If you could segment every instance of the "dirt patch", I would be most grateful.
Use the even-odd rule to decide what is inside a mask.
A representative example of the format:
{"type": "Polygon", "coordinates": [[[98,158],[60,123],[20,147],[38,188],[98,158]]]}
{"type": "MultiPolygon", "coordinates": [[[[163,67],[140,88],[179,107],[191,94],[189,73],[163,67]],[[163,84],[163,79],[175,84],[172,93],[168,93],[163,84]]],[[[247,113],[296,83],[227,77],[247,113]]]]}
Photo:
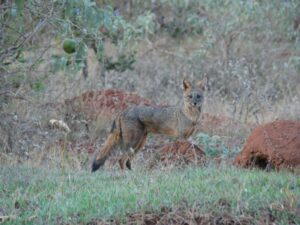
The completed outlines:
{"type": "Polygon", "coordinates": [[[228,213],[224,213],[224,215],[204,214],[200,214],[193,212],[183,211],[179,211],[175,212],[169,211],[170,212],[165,212],[158,214],[153,214],[149,213],[143,214],[134,214],[130,215],[126,224],[142,224],[146,225],[167,224],[179,225],[184,224],[188,225],[191,224],[203,225],[212,224],[240,224],[252,224],[249,218],[238,218],[233,216],[228,213]]]}
{"type": "MultiPolygon", "coordinates": [[[[209,213],[200,213],[199,206],[195,206],[192,208],[183,208],[173,209],[164,207],[158,212],[133,213],[126,216],[125,220],[119,221],[116,219],[106,220],[96,219],[86,224],[91,225],[114,224],[126,224],[131,225],[135,224],[148,225],[164,224],[181,225],[205,225],[209,224],[222,225],[230,225],[235,224],[235,225],[270,224],[278,224],[276,217],[266,210],[262,210],[259,216],[254,218],[254,215],[233,215],[230,208],[219,205],[215,208],[222,209],[218,211],[214,210],[209,213]]],[[[290,224],[296,224],[296,222],[291,218],[290,224]]]]}
{"type": "Polygon", "coordinates": [[[166,145],[162,147],[159,151],[159,160],[164,164],[184,164],[197,163],[195,164],[202,163],[204,160],[205,155],[204,151],[197,146],[187,141],[176,141],[174,142],[166,145]]]}
{"type": "Polygon", "coordinates": [[[102,116],[108,117],[112,117],[117,113],[131,106],[143,104],[144,105],[154,105],[150,100],[145,98],[141,97],[135,93],[112,89],[105,90],[91,91],[86,92],[79,96],[69,99],[65,100],[65,103],[69,110],[68,111],[80,113],[84,113],[87,119],[94,120],[102,116]]]}
{"type": "Polygon", "coordinates": [[[243,149],[239,155],[235,158],[234,164],[244,167],[257,167],[265,169],[271,168],[273,167],[277,169],[300,167],[300,121],[277,120],[273,122],[263,125],[257,127],[252,133],[249,137],[243,149]]]}

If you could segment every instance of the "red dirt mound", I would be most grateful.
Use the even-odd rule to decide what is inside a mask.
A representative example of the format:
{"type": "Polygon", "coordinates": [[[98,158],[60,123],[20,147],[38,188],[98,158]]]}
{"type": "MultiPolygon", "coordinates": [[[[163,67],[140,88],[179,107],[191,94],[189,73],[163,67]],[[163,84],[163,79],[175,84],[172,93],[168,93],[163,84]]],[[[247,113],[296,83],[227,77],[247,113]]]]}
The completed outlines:
{"type": "Polygon", "coordinates": [[[300,166],[300,121],[277,120],[277,121],[260,126],[255,129],[249,137],[243,149],[239,155],[235,158],[234,164],[245,167],[253,167],[253,166],[265,169],[271,168],[273,167],[277,169],[286,168],[291,168],[300,166]]]}
{"type": "Polygon", "coordinates": [[[87,118],[92,120],[96,119],[100,116],[104,116],[111,117],[115,114],[133,105],[141,105],[139,104],[148,105],[154,105],[149,99],[143,98],[138,95],[134,93],[119,90],[111,89],[106,89],[108,90],[90,91],[86,92],[79,96],[69,99],[65,100],[65,104],[70,107],[73,112],[81,112],[85,114],[87,118]]]}
{"type": "Polygon", "coordinates": [[[174,142],[166,145],[162,147],[159,151],[160,161],[167,164],[172,163],[182,163],[186,164],[191,163],[196,163],[203,162],[203,161],[205,154],[203,150],[202,150],[197,146],[187,141],[176,141],[174,142]]]}

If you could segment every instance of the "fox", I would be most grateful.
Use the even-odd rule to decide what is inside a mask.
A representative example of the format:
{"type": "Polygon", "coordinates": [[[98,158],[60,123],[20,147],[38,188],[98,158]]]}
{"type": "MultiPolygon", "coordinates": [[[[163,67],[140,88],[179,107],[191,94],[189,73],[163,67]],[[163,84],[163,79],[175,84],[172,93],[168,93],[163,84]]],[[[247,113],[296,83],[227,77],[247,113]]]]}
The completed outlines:
{"type": "Polygon", "coordinates": [[[183,97],[183,104],[180,106],[150,106],[142,105],[130,107],[119,114],[115,119],[112,124],[110,132],[102,148],[95,155],[92,164],[92,172],[94,172],[103,166],[110,152],[116,145],[121,144],[121,149],[123,150],[123,154],[119,160],[119,164],[122,170],[127,169],[131,170],[131,160],[136,153],[143,148],[146,142],[147,136],[150,133],[161,134],[178,138],[186,139],[194,133],[199,122],[204,100],[205,84],[205,79],[199,81],[192,84],[189,80],[183,79],[182,83],[183,97]]]}

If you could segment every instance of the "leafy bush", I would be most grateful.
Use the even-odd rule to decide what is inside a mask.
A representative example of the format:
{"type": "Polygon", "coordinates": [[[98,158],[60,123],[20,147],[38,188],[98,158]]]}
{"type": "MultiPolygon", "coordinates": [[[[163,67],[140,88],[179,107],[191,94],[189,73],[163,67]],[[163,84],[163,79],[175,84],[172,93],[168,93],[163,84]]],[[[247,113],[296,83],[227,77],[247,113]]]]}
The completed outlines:
{"type": "Polygon", "coordinates": [[[199,145],[200,145],[204,146],[204,150],[206,154],[209,158],[219,157],[226,157],[228,158],[233,156],[234,152],[230,151],[225,145],[221,137],[216,135],[212,136],[209,135],[201,132],[196,135],[196,139],[199,145]]]}
{"type": "MultiPolygon", "coordinates": [[[[58,39],[65,38],[72,38],[77,40],[78,46],[76,54],[69,56],[69,61],[68,66],[75,66],[76,69],[80,69],[86,66],[87,50],[92,49],[95,53],[98,60],[102,65],[102,69],[109,70],[115,70],[121,72],[131,69],[135,60],[135,52],[129,47],[135,42],[145,35],[147,33],[152,32],[153,26],[151,22],[152,18],[151,14],[140,15],[136,22],[129,22],[120,14],[109,5],[104,6],[90,0],[78,0],[72,1],[66,0],[57,2],[56,8],[62,8],[62,19],[53,22],[58,25],[60,30],[56,34],[58,39]],[[104,42],[109,42],[116,47],[117,51],[116,55],[107,55],[104,42]]],[[[65,58],[65,55],[60,56],[65,58]]]]}
{"type": "Polygon", "coordinates": [[[91,0],[36,1],[30,1],[18,0],[12,3],[5,1],[1,4],[1,9],[0,23],[6,25],[0,28],[0,39],[1,43],[0,58],[0,71],[5,71],[4,76],[11,76],[12,73],[20,73],[21,71],[32,80],[42,78],[34,77],[31,74],[47,51],[51,48],[50,55],[51,59],[43,62],[49,63],[46,65],[51,67],[51,71],[55,73],[60,70],[74,72],[82,70],[85,77],[87,76],[87,58],[89,49],[93,50],[101,67],[100,74],[105,74],[105,70],[115,70],[121,72],[132,69],[135,61],[135,51],[134,46],[136,42],[153,32],[155,25],[153,21],[153,15],[148,12],[139,15],[136,21],[132,22],[128,21],[108,4],[104,4],[91,0]],[[108,54],[105,43],[110,43],[116,51],[108,54]],[[34,52],[39,49],[44,49],[40,55],[29,56],[26,52],[34,52]],[[56,48],[61,45],[61,51],[53,51],[53,47],[56,48]]]}

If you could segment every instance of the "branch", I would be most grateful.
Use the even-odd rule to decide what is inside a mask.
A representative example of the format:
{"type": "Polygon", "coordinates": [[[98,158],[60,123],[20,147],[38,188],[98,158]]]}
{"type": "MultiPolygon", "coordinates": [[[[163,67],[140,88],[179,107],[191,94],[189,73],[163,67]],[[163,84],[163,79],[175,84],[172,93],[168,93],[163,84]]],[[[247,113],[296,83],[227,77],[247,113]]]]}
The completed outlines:
{"type": "MultiPolygon", "coordinates": [[[[1,51],[0,52],[0,62],[3,62],[5,58],[11,57],[11,56],[15,54],[18,49],[19,49],[36,34],[40,29],[44,27],[49,17],[52,13],[52,9],[49,14],[44,19],[39,21],[38,23],[31,32],[21,36],[23,36],[23,41],[22,39],[19,43],[13,44],[17,46],[14,46],[10,47],[1,51]]],[[[18,57],[14,57],[15,59],[18,57]]],[[[9,64],[11,63],[13,62],[9,62],[9,64]]]]}

